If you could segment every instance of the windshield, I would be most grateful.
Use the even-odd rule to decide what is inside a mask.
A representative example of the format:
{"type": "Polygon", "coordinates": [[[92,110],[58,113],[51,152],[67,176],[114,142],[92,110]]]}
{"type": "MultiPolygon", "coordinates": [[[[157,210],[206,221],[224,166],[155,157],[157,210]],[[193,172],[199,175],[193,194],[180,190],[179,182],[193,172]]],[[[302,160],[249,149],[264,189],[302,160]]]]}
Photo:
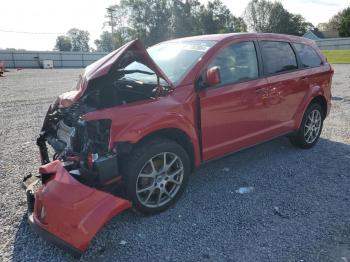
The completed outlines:
{"type": "MultiPolygon", "coordinates": [[[[194,65],[204,54],[204,53],[217,42],[213,41],[171,41],[155,45],[147,49],[148,53],[155,62],[173,83],[178,82],[194,65]]],[[[147,74],[135,72],[127,75],[126,78],[135,79],[147,83],[156,83],[157,79],[156,74],[147,74]]],[[[153,72],[148,67],[138,62],[134,62],[124,68],[124,70],[139,70],[153,72]]],[[[166,82],[162,81],[160,82],[163,84],[166,82]]]]}

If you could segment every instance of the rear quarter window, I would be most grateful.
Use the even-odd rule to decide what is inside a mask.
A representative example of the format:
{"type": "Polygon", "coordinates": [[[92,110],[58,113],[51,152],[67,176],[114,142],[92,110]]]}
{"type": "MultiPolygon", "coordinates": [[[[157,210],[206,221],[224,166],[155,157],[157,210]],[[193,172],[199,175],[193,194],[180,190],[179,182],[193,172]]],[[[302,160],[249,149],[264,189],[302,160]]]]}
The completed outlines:
{"type": "Polygon", "coordinates": [[[298,68],[296,57],[294,52],[292,48],[288,42],[270,41],[260,41],[260,45],[264,66],[264,70],[266,74],[275,74],[289,71],[294,70],[298,68]]]}
{"type": "Polygon", "coordinates": [[[304,44],[294,43],[295,48],[297,51],[301,61],[303,65],[303,67],[316,67],[322,65],[322,61],[321,59],[315,50],[310,46],[304,44]]]}

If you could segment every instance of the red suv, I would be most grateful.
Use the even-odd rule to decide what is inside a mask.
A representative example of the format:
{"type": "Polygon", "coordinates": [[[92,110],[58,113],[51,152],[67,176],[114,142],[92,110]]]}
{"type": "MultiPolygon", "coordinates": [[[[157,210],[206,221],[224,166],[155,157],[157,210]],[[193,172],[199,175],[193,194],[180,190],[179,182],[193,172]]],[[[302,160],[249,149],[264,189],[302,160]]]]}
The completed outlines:
{"type": "Polygon", "coordinates": [[[75,90],[63,94],[49,107],[37,144],[40,149],[42,164],[38,176],[26,176],[24,183],[27,189],[30,223],[34,229],[62,246],[68,247],[76,254],[85,250],[89,242],[106,221],[123,210],[132,206],[141,213],[156,213],[166,209],[177,201],[185,188],[190,174],[202,163],[283,135],[288,135],[292,144],[301,148],[310,148],[315,145],[321,133],[323,121],[330,111],[332,68],[313,42],[303,38],[285,35],[244,33],[234,34],[198,36],[164,42],[151,47],[147,51],[139,40],[132,41],[87,67],[75,90]],[[47,143],[54,149],[53,161],[49,159],[47,143]],[[37,183],[43,183],[35,191],[37,183]]]}

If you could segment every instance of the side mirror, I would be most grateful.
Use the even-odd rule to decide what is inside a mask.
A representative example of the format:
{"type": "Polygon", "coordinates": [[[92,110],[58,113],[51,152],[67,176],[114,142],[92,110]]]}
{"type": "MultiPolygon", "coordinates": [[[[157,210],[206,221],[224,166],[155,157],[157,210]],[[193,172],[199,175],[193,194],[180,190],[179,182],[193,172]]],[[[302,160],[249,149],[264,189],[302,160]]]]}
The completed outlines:
{"type": "Polygon", "coordinates": [[[221,83],[220,71],[218,66],[215,66],[208,69],[206,75],[207,81],[208,86],[214,86],[221,83]]]}

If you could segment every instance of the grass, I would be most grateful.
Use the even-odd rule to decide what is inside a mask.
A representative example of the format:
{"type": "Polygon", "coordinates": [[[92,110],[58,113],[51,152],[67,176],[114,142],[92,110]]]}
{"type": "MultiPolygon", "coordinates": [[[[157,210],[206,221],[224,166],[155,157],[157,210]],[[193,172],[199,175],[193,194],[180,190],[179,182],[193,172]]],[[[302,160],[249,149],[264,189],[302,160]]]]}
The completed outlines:
{"type": "Polygon", "coordinates": [[[326,56],[329,63],[334,64],[350,64],[350,50],[322,50],[322,53],[326,56]]]}

